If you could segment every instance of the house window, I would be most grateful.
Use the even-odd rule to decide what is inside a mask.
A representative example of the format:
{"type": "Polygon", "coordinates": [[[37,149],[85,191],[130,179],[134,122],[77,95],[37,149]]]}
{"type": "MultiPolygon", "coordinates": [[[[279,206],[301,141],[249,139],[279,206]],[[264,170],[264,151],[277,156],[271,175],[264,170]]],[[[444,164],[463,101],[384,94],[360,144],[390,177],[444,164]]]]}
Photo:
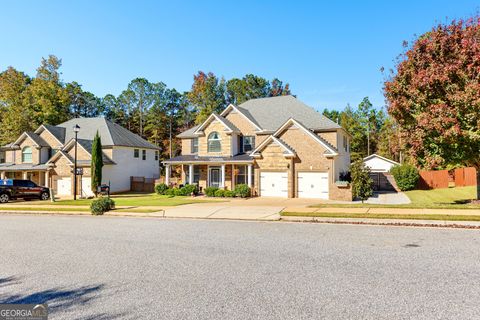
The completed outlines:
{"type": "Polygon", "coordinates": [[[5,163],[5,152],[0,151],[0,163],[5,163]]]}
{"type": "Polygon", "coordinates": [[[208,152],[221,152],[221,139],[218,133],[219,132],[213,132],[209,134],[208,139],[208,152]]]}
{"type": "Polygon", "coordinates": [[[158,161],[159,159],[159,152],[157,151],[155,151],[155,160],[158,161]]]}
{"type": "Polygon", "coordinates": [[[22,162],[27,163],[31,163],[32,161],[32,151],[31,147],[27,146],[22,149],[22,162]]]}
{"type": "MultiPolygon", "coordinates": [[[[193,182],[194,184],[198,184],[200,179],[200,166],[196,165],[193,166],[194,171],[193,178],[193,182]]],[[[189,169],[187,165],[187,168],[185,172],[186,183],[188,183],[189,179],[189,169]]]]}
{"type": "Polygon", "coordinates": [[[134,158],[139,158],[139,149],[134,149],[134,158]]]}
{"type": "Polygon", "coordinates": [[[250,152],[254,149],[255,141],[255,137],[253,136],[242,136],[241,138],[240,136],[241,146],[241,152],[243,153],[250,152]]]}
{"type": "Polygon", "coordinates": [[[142,150],[142,160],[146,160],[146,150],[142,150]]]}
{"type": "Polygon", "coordinates": [[[191,153],[198,153],[198,138],[194,138],[192,139],[191,140],[191,153]]]}

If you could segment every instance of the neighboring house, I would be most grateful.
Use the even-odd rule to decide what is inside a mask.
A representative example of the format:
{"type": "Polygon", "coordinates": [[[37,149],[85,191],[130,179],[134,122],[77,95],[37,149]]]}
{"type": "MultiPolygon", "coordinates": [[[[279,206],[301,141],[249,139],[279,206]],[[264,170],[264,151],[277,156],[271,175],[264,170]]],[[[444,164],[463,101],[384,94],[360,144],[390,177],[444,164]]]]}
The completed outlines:
{"type": "Polygon", "coordinates": [[[397,165],[401,164],[397,162],[378,155],[376,154],[372,154],[372,155],[365,157],[363,160],[365,167],[366,167],[370,168],[371,172],[389,172],[391,168],[397,165]]]}
{"type": "Polygon", "coordinates": [[[150,178],[159,178],[159,152],[157,147],[137,135],[122,127],[103,118],[76,118],[55,126],[43,125],[33,132],[25,132],[14,142],[3,147],[5,154],[5,162],[0,164],[0,178],[30,179],[40,185],[50,187],[59,195],[73,195],[73,177],[75,136],[73,128],[77,123],[80,127],[77,144],[77,166],[83,169],[83,176],[78,177],[78,184],[77,194],[85,196],[92,196],[91,185],[91,156],[93,139],[97,131],[101,137],[104,165],[102,175],[102,183],[111,184],[111,192],[122,192],[130,190],[130,176],[136,176],[150,178]]]}
{"type": "MultiPolygon", "coordinates": [[[[238,184],[248,184],[252,189],[253,195],[261,196],[313,198],[351,200],[351,190],[347,187],[338,187],[335,183],[339,178],[340,173],[348,171],[350,164],[350,135],[340,126],[292,96],[284,96],[250,100],[238,106],[230,105],[220,114],[213,113],[201,124],[189,129],[178,135],[182,142],[182,154],[163,162],[168,166],[180,166],[184,183],[198,183],[201,188],[209,186],[232,189],[238,184]]],[[[164,181],[170,182],[169,167],[164,181]]]]}
{"type": "Polygon", "coordinates": [[[375,191],[393,191],[397,190],[396,184],[393,178],[389,173],[391,168],[401,164],[399,163],[376,154],[371,155],[366,157],[363,160],[365,167],[370,168],[370,176],[373,181],[373,187],[375,191]]]}

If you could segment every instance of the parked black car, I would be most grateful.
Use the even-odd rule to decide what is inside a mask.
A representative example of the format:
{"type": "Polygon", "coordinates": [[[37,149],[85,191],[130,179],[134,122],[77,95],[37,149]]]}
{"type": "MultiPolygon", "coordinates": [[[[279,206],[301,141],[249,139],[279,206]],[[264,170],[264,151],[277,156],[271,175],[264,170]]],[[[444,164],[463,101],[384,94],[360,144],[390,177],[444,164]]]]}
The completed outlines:
{"type": "Polygon", "coordinates": [[[43,187],[37,185],[33,182],[29,180],[5,179],[0,181],[0,203],[5,203],[11,200],[22,198],[23,199],[33,199],[48,200],[50,197],[50,192],[49,188],[43,187]]]}

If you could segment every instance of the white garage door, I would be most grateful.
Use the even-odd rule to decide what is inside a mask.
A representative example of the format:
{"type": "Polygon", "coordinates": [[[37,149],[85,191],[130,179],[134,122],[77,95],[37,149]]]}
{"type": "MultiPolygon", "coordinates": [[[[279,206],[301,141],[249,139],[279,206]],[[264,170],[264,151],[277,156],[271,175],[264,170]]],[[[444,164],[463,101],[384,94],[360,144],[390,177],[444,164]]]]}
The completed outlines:
{"type": "Polygon", "coordinates": [[[82,197],[89,197],[94,196],[94,194],[91,189],[91,177],[82,177],[81,183],[82,197]]]}
{"type": "Polygon", "coordinates": [[[329,199],[329,193],[328,172],[298,172],[298,198],[312,198],[329,199]]]}
{"type": "Polygon", "coordinates": [[[71,178],[69,177],[65,177],[63,178],[59,178],[57,181],[57,194],[60,195],[71,195],[72,188],[71,185],[71,178]]]}
{"type": "Polygon", "coordinates": [[[281,197],[288,198],[288,172],[260,172],[260,195],[270,197],[281,197]]]}

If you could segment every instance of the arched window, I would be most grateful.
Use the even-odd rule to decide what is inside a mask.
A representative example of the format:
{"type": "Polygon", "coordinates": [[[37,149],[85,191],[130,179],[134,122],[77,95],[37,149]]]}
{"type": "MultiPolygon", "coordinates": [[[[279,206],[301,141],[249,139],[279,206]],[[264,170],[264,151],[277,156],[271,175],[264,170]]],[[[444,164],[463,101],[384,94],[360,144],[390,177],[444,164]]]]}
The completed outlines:
{"type": "Polygon", "coordinates": [[[217,133],[219,132],[213,132],[209,134],[208,139],[208,152],[221,152],[221,139],[219,134],[217,133]]]}
{"type": "Polygon", "coordinates": [[[22,149],[22,162],[27,163],[31,163],[32,161],[32,151],[31,147],[27,146],[22,149]]]}

